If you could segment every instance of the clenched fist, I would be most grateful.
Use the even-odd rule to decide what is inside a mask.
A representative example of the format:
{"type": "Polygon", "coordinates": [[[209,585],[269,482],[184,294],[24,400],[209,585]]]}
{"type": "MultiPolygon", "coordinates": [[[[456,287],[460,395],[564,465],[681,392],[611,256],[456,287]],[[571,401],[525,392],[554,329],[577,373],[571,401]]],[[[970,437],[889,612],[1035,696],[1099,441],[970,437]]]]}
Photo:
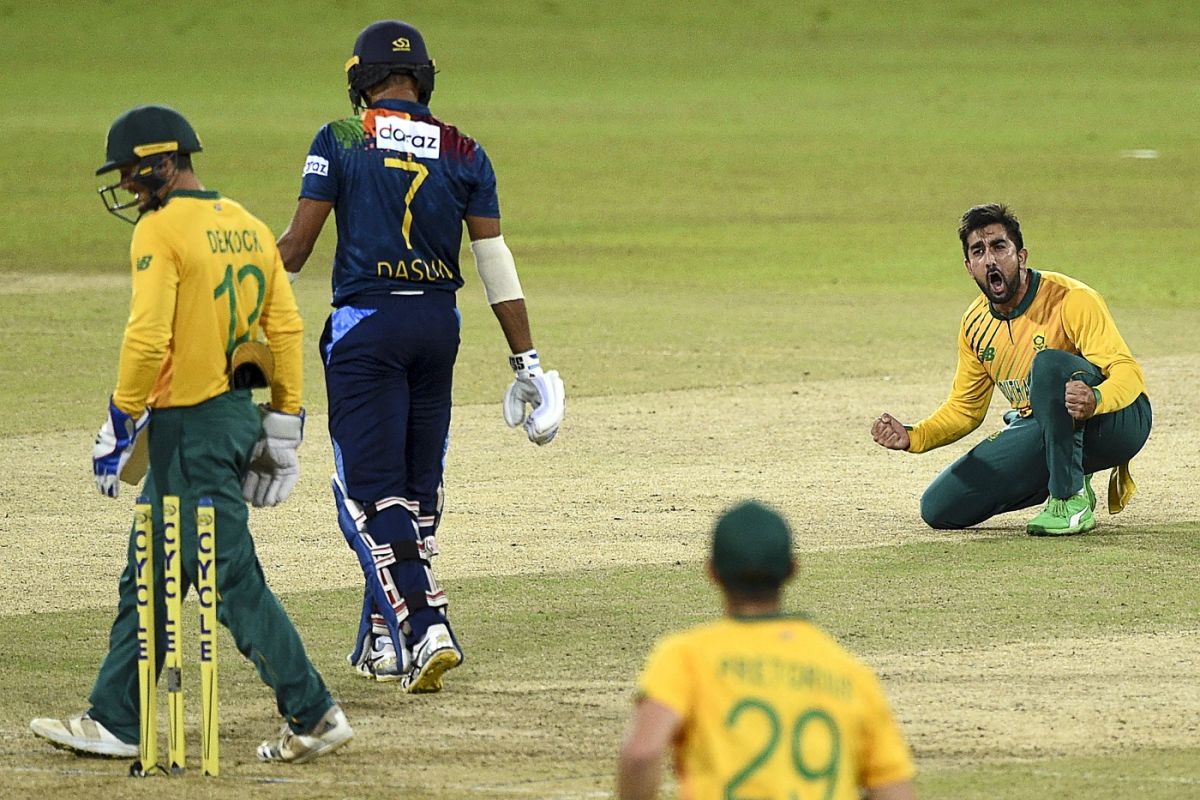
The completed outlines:
{"type": "Polygon", "coordinates": [[[1073,380],[1067,382],[1065,386],[1065,402],[1066,408],[1071,417],[1079,421],[1087,420],[1095,414],[1096,408],[1096,398],[1092,387],[1081,381],[1073,380]]]}
{"type": "Polygon", "coordinates": [[[871,429],[871,435],[875,442],[888,449],[897,450],[907,450],[910,445],[910,439],[908,431],[900,422],[887,413],[883,413],[874,420],[871,429]]]}

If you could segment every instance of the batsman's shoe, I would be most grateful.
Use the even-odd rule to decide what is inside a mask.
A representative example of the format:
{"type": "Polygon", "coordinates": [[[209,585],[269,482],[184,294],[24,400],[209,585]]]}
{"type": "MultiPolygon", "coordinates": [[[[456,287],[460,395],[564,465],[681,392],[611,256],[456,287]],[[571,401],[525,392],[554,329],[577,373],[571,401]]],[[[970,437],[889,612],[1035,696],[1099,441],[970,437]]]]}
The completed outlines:
{"type": "Polygon", "coordinates": [[[1095,526],[1095,518],[1086,491],[1068,498],[1050,498],[1044,510],[1027,524],[1027,533],[1037,536],[1061,536],[1079,534],[1092,530],[1095,526]]]}
{"type": "Polygon", "coordinates": [[[361,662],[355,665],[355,670],[362,676],[382,682],[398,681],[403,677],[403,673],[395,646],[389,636],[379,636],[374,639],[371,649],[366,655],[361,662]]]}
{"type": "Polygon", "coordinates": [[[435,624],[430,627],[422,639],[413,650],[413,666],[402,678],[402,688],[409,693],[428,693],[437,692],[442,689],[442,675],[462,663],[463,657],[446,624],[435,624]]]}
{"type": "Polygon", "coordinates": [[[283,724],[278,741],[265,741],[256,749],[260,761],[301,764],[333,751],[345,744],[353,737],[354,733],[340,707],[335,704],[326,712],[318,723],[308,732],[301,734],[294,733],[288,724],[283,724]]]}
{"type": "Polygon", "coordinates": [[[116,758],[137,758],[139,754],[138,745],[123,742],[98,722],[92,719],[86,714],[64,720],[45,718],[38,718],[31,721],[30,728],[35,735],[48,741],[55,746],[82,754],[116,758]]]}

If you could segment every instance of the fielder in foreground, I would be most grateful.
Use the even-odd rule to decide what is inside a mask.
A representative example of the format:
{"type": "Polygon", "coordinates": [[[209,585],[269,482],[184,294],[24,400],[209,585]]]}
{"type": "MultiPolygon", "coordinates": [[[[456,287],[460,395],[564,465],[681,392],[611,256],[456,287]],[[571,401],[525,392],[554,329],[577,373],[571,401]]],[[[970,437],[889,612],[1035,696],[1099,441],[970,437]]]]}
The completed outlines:
{"type": "Polygon", "coordinates": [[[885,412],[872,423],[871,437],[884,448],[920,453],[954,442],[974,431],[985,419],[994,388],[998,387],[1012,406],[1005,416],[1006,425],[945,469],[926,490],[921,501],[921,516],[932,528],[961,530],[999,514],[1046,502],[1045,508],[1026,525],[1028,534],[1047,536],[1079,534],[1094,528],[1096,499],[1089,480],[1092,472],[1112,468],[1107,493],[1110,514],[1122,510],[1136,491],[1128,465],[1150,436],[1152,414],[1142,371],[1117,328],[1102,297],[1092,288],[1065,275],[1029,269],[1019,221],[1003,204],[971,207],[962,217],[959,232],[966,269],[982,292],[963,315],[958,342],[958,363],[949,398],[933,414],[910,428],[885,412]]]}
{"type": "MultiPolygon", "coordinates": [[[[270,506],[286,498],[298,476],[296,450],[302,440],[302,323],[270,230],[237,203],[203,187],[192,168],[190,155],[202,149],[194,129],[178,112],[163,106],[139,106],[118,117],[108,132],[106,162],[96,174],[120,170],[120,182],[101,190],[106,206],[115,214],[137,206],[131,250],[132,302],[121,351],[118,380],[93,452],[94,478],[101,493],[113,498],[139,440],[147,447],[149,467],[143,491],[151,506],[155,560],[155,665],[164,662],[164,496],[174,496],[191,511],[202,497],[211,498],[215,515],[218,616],[276,696],[278,710],[286,720],[281,735],[260,745],[257,756],[266,761],[305,762],[349,741],[353,731],[308,658],[292,622],[265,583],[248,527],[246,500],[270,506]],[[255,408],[249,386],[271,385],[271,407],[255,408]],[[119,203],[118,187],[136,196],[134,200],[119,203]],[[258,342],[260,329],[269,344],[258,342]]],[[[113,757],[137,757],[139,736],[137,551],[132,530],[128,565],[119,582],[119,603],[107,653],[92,690],[88,713],[69,719],[34,719],[32,732],[67,750],[113,757]]],[[[181,596],[197,583],[197,527],[195,512],[182,514],[181,596]]]]}
{"type": "Polygon", "coordinates": [[[345,67],[354,117],[328,123],[318,131],[305,161],[297,209],[279,244],[287,271],[301,271],[331,210],[336,216],[337,245],[332,274],[333,307],[319,345],[325,374],[336,471],[332,481],[338,524],[364,570],[364,603],[350,662],[360,675],[380,681],[396,681],[407,693],[439,692],[444,672],[461,664],[464,655],[450,623],[447,595],[435,578],[433,564],[443,503],[443,469],[448,447],[453,371],[459,345],[460,321],[455,292],[465,283],[458,256],[465,224],[485,292],[513,354],[508,360],[516,376],[504,397],[504,418],[513,427],[522,424],[530,440],[541,446],[555,438],[564,412],[563,384],[556,371],[544,372],[533,346],[522,288],[510,252],[501,235],[495,172],[480,144],[432,115],[428,105],[434,88],[434,65],[418,29],[397,20],[384,20],[364,28],[345,67]]]}
{"type": "Polygon", "coordinates": [[[781,588],[795,573],[790,529],[776,512],[750,501],[726,512],[715,525],[708,571],[723,593],[726,617],[661,640],[655,647],[638,682],[638,702],[619,758],[618,795],[621,800],[641,800],[657,797],[663,753],[673,746],[681,798],[782,797],[856,800],[864,794],[870,800],[913,800],[912,759],[875,675],[809,620],[781,613],[781,588]]]}

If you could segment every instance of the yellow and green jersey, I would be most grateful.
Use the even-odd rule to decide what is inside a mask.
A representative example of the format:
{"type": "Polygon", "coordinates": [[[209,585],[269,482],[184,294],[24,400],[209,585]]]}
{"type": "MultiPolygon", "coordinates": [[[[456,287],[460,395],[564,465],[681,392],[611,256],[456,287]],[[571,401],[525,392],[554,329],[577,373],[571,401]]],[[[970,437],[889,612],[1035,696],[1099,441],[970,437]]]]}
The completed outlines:
{"type": "Polygon", "coordinates": [[[156,408],[195,406],[230,389],[229,356],[239,343],[258,340],[264,332],[275,362],[271,404],[278,412],[299,414],[302,389],[302,321],[270,229],[237,203],[212,191],[173,191],[162,209],[144,215],[135,226],[131,247],[133,300],[121,350],[118,383],[112,401],[122,411],[137,416],[146,405],[156,408]]]}
{"type": "Polygon", "coordinates": [[[663,638],[654,649],[638,682],[640,696],[669,708],[683,721],[674,750],[681,798],[777,797],[801,800],[858,800],[860,787],[875,787],[909,779],[915,774],[911,756],[875,675],[816,626],[800,617],[773,616],[749,618],[727,618],[663,638]]]}
{"type": "Polygon", "coordinates": [[[1145,389],[1143,373],[1120,334],[1102,297],[1086,284],[1061,274],[1030,269],[1030,285],[1024,299],[1009,317],[997,312],[982,294],[971,304],[963,316],[958,343],[957,367],[949,397],[934,413],[911,428],[909,452],[924,452],[956,441],[974,430],[983,422],[995,387],[999,389],[1014,409],[1024,416],[1030,415],[1029,378],[1034,355],[1043,349],[1056,349],[1080,355],[1100,369],[1106,379],[1098,386],[1097,414],[1111,413],[1130,405],[1145,389]]]}

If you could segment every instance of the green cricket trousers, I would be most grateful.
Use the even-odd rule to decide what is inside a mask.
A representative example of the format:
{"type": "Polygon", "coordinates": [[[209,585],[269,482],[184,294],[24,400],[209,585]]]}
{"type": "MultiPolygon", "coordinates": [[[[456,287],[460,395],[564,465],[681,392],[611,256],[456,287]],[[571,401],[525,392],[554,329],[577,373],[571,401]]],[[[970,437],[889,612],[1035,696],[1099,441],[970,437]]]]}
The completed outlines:
{"type": "Polygon", "coordinates": [[[1116,412],[1095,416],[1078,425],[1065,408],[1065,383],[1075,378],[1095,387],[1104,380],[1100,370],[1082,357],[1059,350],[1046,350],[1036,354],[1030,374],[1030,400],[1033,416],[1020,417],[970,450],[936,477],[921,498],[921,516],[927,524],[936,529],[959,529],[973,526],[995,515],[1043,503],[1050,496],[1066,498],[1082,490],[1084,475],[1125,464],[1138,453],[1148,438],[1153,421],[1148,397],[1142,393],[1132,404],[1116,412]]]}
{"type": "MultiPolygon", "coordinates": [[[[195,511],[198,497],[211,497],[216,514],[217,617],[230,630],[239,651],[253,663],[263,681],[275,691],[278,709],[297,733],[312,729],[334,702],[308,657],[293,623],[266,584],[247,524],[249,514],[241,492],[241,479],[261,430],[260,416],[247,390],[234,390],[193,407],[153,410],[149,430],[149,470],[142,493],[152,501],[155,574],[156,665],[161,673],[165,651],[165,618],[162,507],[163,495],[178,495],[181,501],[182,595],[196,582],[197,545],[195,511]]],[[[131,528],[127,567],[119,581],[119,608],[110,633],[109,649],[90,695],[90,715],[123,741],[134,744],[139,738],[138,645],[133,533],[131,528]]],[[[198,662],[198,647],[185,626],[184,665],[198,662]]]]}

